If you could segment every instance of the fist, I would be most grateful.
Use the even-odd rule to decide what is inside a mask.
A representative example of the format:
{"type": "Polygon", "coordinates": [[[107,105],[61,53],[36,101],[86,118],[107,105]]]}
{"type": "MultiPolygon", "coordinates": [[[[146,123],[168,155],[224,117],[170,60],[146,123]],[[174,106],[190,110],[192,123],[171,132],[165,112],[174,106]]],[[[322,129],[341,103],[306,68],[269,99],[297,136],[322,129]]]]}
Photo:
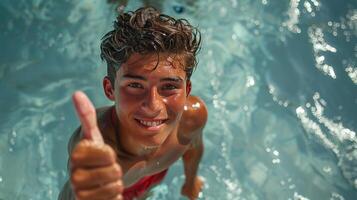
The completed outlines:
{"type": "Polygon", "coordinates": [[[78,116],[81,122],[83,137],[73,150],[70,160],[71,166],[71,184],[77,200],[84,200],[88,199],[93,200],[99,199],[102,200],[117,200],[122,199],[123,185],[121,177],[122,177],[122,173],[120,165],[116,161],[116,155],[113,149],[108,145],[104,144],[103,139],[97,124],[96,113],[93,105],[85,94],[81,92],[76,92],[73,96],[73,101],[78,116]]]}
{"type": "Polygon", "coordinates": [[[116,163],[116,157],[115,153],[111,147],[107,145],[99,145],[91,141],[85,139],[78,143],[71,156],[71,181],[73,190],[77,200],[92,199],[90,200],[99,199],[121,199],[121,194],[123,191],[123,186],[121,178],[122,174],[121,169],[118,163],[116,163]]]}

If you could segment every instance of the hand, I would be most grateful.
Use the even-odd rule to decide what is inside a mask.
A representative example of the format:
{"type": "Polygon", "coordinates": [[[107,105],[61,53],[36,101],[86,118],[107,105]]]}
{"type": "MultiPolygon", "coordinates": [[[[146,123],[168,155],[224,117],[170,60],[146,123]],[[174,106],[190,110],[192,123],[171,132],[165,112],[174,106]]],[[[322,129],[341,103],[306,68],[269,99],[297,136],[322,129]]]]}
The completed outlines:
{"type": "Polygon", "coordinates": [[[186,181],[182,187],[181,192],[181,194],[187,197],[191,200],[194,200],[198,198],[199,194],[202,190],[204,183],[202,178],[198,176],[197,175],[193,181],[194,182],[188,182],[186,181]]]}
{"type": "Polygon", "coordinates": [[[120,165],[116,161],[116,155],[114,151],[110,146],[105,144],[97,124],[96,113],[94,106],[84,93],[78,91],[73,94],[73,102],[78,116],[80,120],[83,137],[79,143],[76,146],[71,155],[71,184],[77,200],[95,199],[116,200],[122,199],[123,185],[121,177],[122,173],[120,165]]]}

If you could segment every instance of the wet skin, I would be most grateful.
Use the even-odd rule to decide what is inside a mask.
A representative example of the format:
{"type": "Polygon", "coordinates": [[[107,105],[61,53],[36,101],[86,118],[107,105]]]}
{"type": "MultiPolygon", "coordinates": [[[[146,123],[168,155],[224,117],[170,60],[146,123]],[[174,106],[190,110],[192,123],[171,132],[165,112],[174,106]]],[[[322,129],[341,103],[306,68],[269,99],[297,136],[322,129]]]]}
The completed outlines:
{"type": "Polygon", "coordinates": [[[183,61],[180,56],[166,54],[160,55],[160,63],[156,54],[143,56],[134,53],[120,68],[117,72],[114,87],[106,76],[103,81],[103,86],[106,97],[116,103],[113,107],[106,107],[94,111],[94,107],[85,106],[91,102],[77,96],[81,94],[75,94],[73,99],[81,122],[83,139],[77,144],[72,153],[71,160],[71,183],[78,199],[98,198],[108,199],[120,199],[124,186],[129,187],[143,177],[157,173],[167,168],[182,156],[184,163],[186,180],[182,188],[182,194],[194,200],[202,188],[203,182],[197,175],[198,166],[203,152],[202,131],[207,120],[207,110],[203,101],[197,97],[190,95],[191,83],[187,80],[185,72],[182,68],[183,61]],[[81,104],[85,107],[86,112],[81,111],[81,104]],[[85,118],[97,119],[97,123],[85,118]],[[102,194],[108,194],[105,198],[102,194]]]}

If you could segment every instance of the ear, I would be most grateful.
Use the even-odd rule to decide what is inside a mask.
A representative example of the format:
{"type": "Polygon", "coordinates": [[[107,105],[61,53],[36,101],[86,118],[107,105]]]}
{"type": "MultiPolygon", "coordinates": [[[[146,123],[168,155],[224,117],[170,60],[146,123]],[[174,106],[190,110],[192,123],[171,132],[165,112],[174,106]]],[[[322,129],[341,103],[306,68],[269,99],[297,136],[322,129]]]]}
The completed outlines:
{"type": "Polygon", "coordinates": [[[192,88],[192,85],[190,80],[187,80],[186,85],[186,96],[189,96],[192,88]]]}
{"type": "Polygon", "coordinates": [[[114,86],[112,85],[110,80],[108,76],[105,76],[103,79],[103,86],[104,92],[106,96],[109,100],[113,101],[115,100],[114,91],[114,86]]]}

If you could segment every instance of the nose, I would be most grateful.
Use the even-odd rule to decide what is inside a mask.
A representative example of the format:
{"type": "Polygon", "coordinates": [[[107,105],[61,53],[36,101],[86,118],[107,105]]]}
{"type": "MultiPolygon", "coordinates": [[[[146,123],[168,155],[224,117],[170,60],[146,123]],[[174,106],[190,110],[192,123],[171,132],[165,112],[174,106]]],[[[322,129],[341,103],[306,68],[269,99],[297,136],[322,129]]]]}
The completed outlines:
{"type": "Polygon", "coordinates": [[[153,87],[148,93],[145,98],[143,102],[143,109],[146,114],[150,116],[147,117],[154,117],[160,114],[161,111],[164,107],[164,101],[162,97],[158,92],[156,87],[153,87]]]}

